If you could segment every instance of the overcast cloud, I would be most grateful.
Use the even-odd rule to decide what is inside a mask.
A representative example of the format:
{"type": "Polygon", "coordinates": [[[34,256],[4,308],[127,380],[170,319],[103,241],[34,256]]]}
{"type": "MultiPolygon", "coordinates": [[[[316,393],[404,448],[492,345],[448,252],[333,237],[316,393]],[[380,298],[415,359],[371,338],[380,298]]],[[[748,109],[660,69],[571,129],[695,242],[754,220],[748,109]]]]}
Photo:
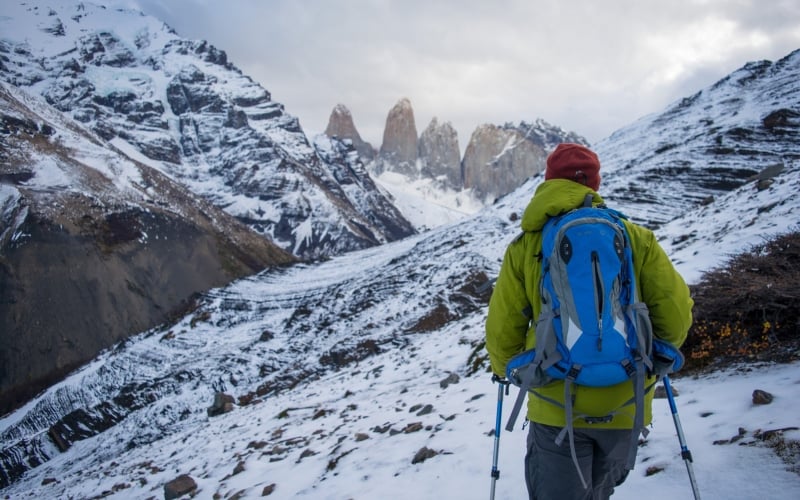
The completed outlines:
{"type": "Polygon", "coordinates": [[[753,60],[777,60],[800,47],[800,2],[793,0],[577,0],[453,0],[340,0],[119,0],[165,21],[183,37],[207,40],[228,53],[229,60],[261,84],[297,118],[309,136],[322,132],[336,103],[347,105],[363,138],[379,148],[388,111],[402,96],[411,100],[419,133],[433,117],[450,122],[459,132],[462,152],[474,128],[480,124],[531,121],[539,117],[596,142],[644,115],[662,110],[670,102],[698,91],[753,60]]]}

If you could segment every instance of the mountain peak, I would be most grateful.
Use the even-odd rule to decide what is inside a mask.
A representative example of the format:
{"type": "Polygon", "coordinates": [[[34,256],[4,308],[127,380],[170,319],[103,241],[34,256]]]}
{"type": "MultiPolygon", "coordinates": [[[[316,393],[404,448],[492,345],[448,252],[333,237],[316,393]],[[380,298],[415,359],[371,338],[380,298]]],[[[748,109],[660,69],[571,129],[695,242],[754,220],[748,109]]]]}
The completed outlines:
{"type": "Polygon", "coordinates": [[[356,127],[350,110],[343,104],[337,104],[333,109],[329,118],[328,124],[324,132],[326,136],[343,140],[350,140],[360,156],[367,161],[372,160],[375,156],[375,151],[372,145],[362,139],[356,127]]]}
{"type": "Polygon", "coordinates": [[[379,156],[382,161],[391,167],[390,169],[413,178],[417,175],[416,161],[418,157],[417,141],[418,137],[413,110],[409,99],[401,98],[389,112],[387,117],[379,156]]]}

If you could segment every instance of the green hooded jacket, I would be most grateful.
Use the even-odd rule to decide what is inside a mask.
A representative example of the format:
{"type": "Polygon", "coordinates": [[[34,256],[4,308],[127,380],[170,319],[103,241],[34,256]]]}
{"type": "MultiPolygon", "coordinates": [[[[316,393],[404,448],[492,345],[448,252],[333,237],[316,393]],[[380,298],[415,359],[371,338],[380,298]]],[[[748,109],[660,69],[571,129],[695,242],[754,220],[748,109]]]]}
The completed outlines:
{"type": "MultiPolygon", "coordinates": [[[[493,372],[504,377],[507,363],[516,354],[536,346],[535,325],[541,310],[539,287],[541,272],[539,256],[542,246],[542,228],[549,217],[556,216],[582,206],[586,194],[592,194],[594,206],[603,203],[602,198],[590,188],[570,180],[552,179],[540,184],[524,213],[521,223],[522,233],[508,246],[490,302],[486,327],[486,345],[493,372]]],[[[624,221],[631,243],[636,281],[640,298],[648,307],[654,335],[680,348],[685,340],[693,318],[691,312],[693,304],[688,287],[676,270],[651,231],[628,221],[624,221]]],[[[605,416],[614,413],[614,418],[608,422],[588,424],[580,418],[573,423],[575,427],[626,429],[632,428],[634,423],[635,404],[624,405],[633,397],[633,383],[628,381],[610,387],[593,387],[577,386],[573,389],[575,414],[605,416]]],[[[528,420],[542,424],[563,427],[565,423],[564,409],[529,393],[528,420]]],[[[536,390],[541,396],[564,403],[564,381],[557,381],[536,390]]],[[[653,394],[652,389],[646,393],[644,424],[649,425],[652,419],[651,409],[653,394]]],[[[651,376],[645,383],[649,388],[655,381],[651,376]]]]}

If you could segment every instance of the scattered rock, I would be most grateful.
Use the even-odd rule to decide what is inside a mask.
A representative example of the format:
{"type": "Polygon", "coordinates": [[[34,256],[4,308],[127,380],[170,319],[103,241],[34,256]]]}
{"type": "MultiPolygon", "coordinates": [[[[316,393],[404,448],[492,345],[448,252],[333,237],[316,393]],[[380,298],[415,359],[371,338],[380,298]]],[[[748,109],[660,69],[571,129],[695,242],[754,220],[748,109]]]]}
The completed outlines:
{"type": "Polygon", "coordinates": [[[272,484],[265,486],[263,490],[262,491],[262,495],[260,496],[268,496],[272,494],[274,492],[276,488],[276,484],[272,482],[272,484]]]}
{"type": "Polygon", "coordinates": [[[234,400],[233,396],[218,391],[214,396],[214,401],[211,407],[206,410],[209,417],[217,416],[232,411],[234,407],[234,400]]]}
{"type": "MultiPolygon", "coordinates": [[[[666,399],[667,397],[666,388],[662,385],[660,385],[655,388],[654,393],[654,399],[666,399]]],[[[672,385],[672,392],[675,397],[679,396],[679,391],[672,385]]]]}
{"type": "Polygon", "coordinates": [[[440,382],[440,387],[443,389],[447,388],[450,384],[455,384],[459,383],[460,379],[458,375],[454,373],[450,373],[447,378],[446,378],[440,382]]]}
{"type": "Polygon", "coordinates": [[[422,462],[439,454],[439,452],[430,449],[426,447],[423,447],[416,453],[412,460],[412,464],[422,463],[422,462]]]}
{"type": "Polygon", "coordinates": [[[373,427],[371,430],[377,433],[382,434],[383,434],[387,432],[391,429],[391,424],[389,423],[384,424],[386,425],[373,427]]]}
{"type": "Polygon", "coordinates": [[[360,442],[369,439],[369,435],[364,433],[356,433],[354,437],[357,442],[360,442]]]}
{"type": "Polygon", "coordinates": [[[764,431],[756,431],[753,436],[763,441],[767,441],[778,438],[782,438],[783,434],[788,431],[794,431],[798,430],[798,427],[787,427],[785,428],[775,429],[764,431]]]}
{"type": "Polygon", "coordinates": [[[417,416],[421,416],[425,415],[430,414],[432,413],[434,409],[432,405],[431,404],[427,404],[419,410],[416,414],[417,416]]]}
{"type": "Polygon", "coordinates": [[[648,477],[656,474],[663,471],[665,467],[659,466],[650,466],[646,469],[645,474],[645,476],[648,477]]]}
{"type": "Polygon", "coordinates": [[[184,495],[193,493],[197,488],[197,484],[193,478],[186,474],[184,474],[179,476],[175,479],[169,482],[164,485],[164,496],[165,500],[169,500],[176,499],[184,495]]]}
{"type": "Polygon", "coordinates": [[[248,443],[247,448],[251,448],[257,450],[259,450],[265,447],[268,443],[265,441],[250,441],[252,442],[248,443]]]}
{"type": "Polygon", "coordinates": [[[747,429],[740,427],[738,430],[738,434],[729,439],[716,440],[711,444],[718,445],[731,444],[736,442],[742,439],[747,433],[747,429]]]}
{"type": "Polygon", "coordinates": [[[233,475],[236,475],[240,473],[245,471],[245,463],[244,461],[240,461],[236,466],[233,471],[233,475]]]}
{"type": "Polygon", "coordinates": [[[342,453],[338,456],[331,460],[329,462],[326,468],[327,471],[331,471],[335,470],[338,465],[339,461],[357,449],[358,448],[353,448],[353,449],[346,451],[342,453]]]}
{"type": "Polygon", "coordinates": [[[763,390],[758,389],[753,391],[752,398],[753,404],[758,405],[763,405],[770,404],[773,400],[773,395],[763,390]]]}
{"type": "Polygon", "coordinates": [[[407,434],[410,433],[417,432],[423,429],[424,425],[420,422],[415,422],[409,424],[404,428],[402,432],[407,434]]]}
{"type": "Polygon", "coordinates": [[[46,478],[44,478],[41,483],[42,486],[45,486],[49,484],[56,483],[58,482],[57,479],[48,477],[46,478]]]}
{"type": "Polygon", "coordinates": [[[318,454],[318,453],[310,449],[305,449],[301,454],[299,460],[298,458],[298,462],[301,460],[318,454]]]}

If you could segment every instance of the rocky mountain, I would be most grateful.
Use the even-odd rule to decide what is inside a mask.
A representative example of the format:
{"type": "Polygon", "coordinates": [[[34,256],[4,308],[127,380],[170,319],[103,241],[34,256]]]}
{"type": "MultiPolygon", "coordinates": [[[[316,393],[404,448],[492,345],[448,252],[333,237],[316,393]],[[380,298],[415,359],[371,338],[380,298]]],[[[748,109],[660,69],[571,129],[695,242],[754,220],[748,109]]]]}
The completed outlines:
{"type": "Polygon", "coordinates": [[[364,233],[369,233],[371,228],[377,228],[381,234],[401,235],[412,233],[413,229],[410,224],[386,195],[377,187],[367,171],[362,159],[363,157],[351,140],[339,140],[320,134],[314,138],[314,148],[321,159],[327,165],[334,179],[341,190],[351,202],[358,212],[363,214],[368,226],[363,228],[364,233]]]}
{"type": "Polygon", "coordinates": [[[749,224],[753,232],[770,229],[757,222],[762,213],[782,209],[772,203],[795,204],[789,200],[776,200],[770,188],[775,178],[792,169],[800,156],[800,82],[800,51],[796,51],[779,60],[751,62],[711,86],[672,104],[663,112],[647,116],[613,134],[595,146],[603,164],[603,189],[609,201],[636,215],[640,222],[656,228],[669,222],[685,229],[673,250],[701,242],[725,241],[749,224]],[[762,204],[758,212],[727,220],[723,226],[710,222],[718,218],[715,200],[756,179],[764,181],[760,185],[765,192],[747,193],[747,202],[741,201],[746,212],[758,195],[762,204]],[[699,219],[686,219],[687,207],[705,207],[693,214],[699,219]]]}
{"type": "Polygon", "coordinates": [[[0,81],[0,317],[0,413],[24,401],[117,342],[184,313],[196,295],[272,266],[290,263],[293,257],[205,200],[198,197],[162,173],[126,155],[37,98],[0,81]]]}
{"type": "MultiPolygon", "coordinates": [[[[0,478],[7,496],[84,497],[119,494],[131,499],[157,496],[177,475],[206,496],[275,494],[278,498],[384,497],[400,491],[421,496],[447,480],[445,491],[467,497],[488,483],[497,388],[489,383],[482,341],[489,279],[497,274],[506,244],[519,232],[517,220],[542,177],[540,173],[474,217],[400,241],[319,262],[268,271],[203,295],[191,313],[117,346],[0,421],[0,478]]],[[[634,220],[653,220],[650,197],[621,198],[625,185],[648,179],[645,192],[671,201],[663,212],[673,220],[655,229],[667,249],[692,256],[676,265],[691,280],[749,245],[799,226],[800,210],[795,198],[800,186],[799,148],[791,111],[800,109],[796,86],[800,60],[796,52],[775,63],[750,64],[687,103],[646,118],[603,141],[598,149],[606,170],[601,193],[634,220]],[[714,184],[707,181],[718,176],[718,152],[697,147],[704,136],[719,134],[735,152],[725,157],[730,169],[761,170],[764,176],[714,184]],[[651,152],[648,162],[635,162],[649,151],[642,143],[673,142],[672,155],[651,152]],[[683,152],[693,163],[692,175],[676,175],[670,166],[683,152]],[[712,124],[703,119],[713,109],[723,110],[712,124]],[[699,189],[709,199],[682,195],[699,189]],[[686,235],[691,223],[705,230],[686,235]],[[786,119],[768,120],[778,109],[786,119]],[[778,158],[783,169],[766,169],[778,158]],[[739,127],[752,133],[725,134],[739,127]]],[[[755,496],[769,489],[777,497],[798,487],[798,479],[777,457],[767,458],[765,444],[750,429],[791,429],[796,415],[797,384],[785,384],[797,372],[795,364],[777,374],[770,387],[782,390],[774,408],[754,409],[748,393],[734,404],[727,388],[734,374],[718,374],[705,381],[679,380],[692,410],[682,414],[690,439],[734,470],[745,460],[763,473],[748,475],[746,484],[716,480],[720,468],[697,465],[699,479],[723,497],[755,496]],[[743,439],[748,446],[722,446],[720,437],[743,439]]],[[[669,499],[680,493],[675,477],[685,473],[666,404],[659,404],[654,430],[640,454],[637,468],[620,491],[621,498],[636,498],[654,483],[669,489],[669,499]]],[[[524,439],[518,431],[504,443],[509,475],[515,470],[524,439]]],[[[522,480],[501,482],[510,497],[519,496],[522,480]]],[[[747,383],[762,382],[766,369],[746,372],[747,383]]]]}
{"type": "Polygon", "coordinates": [[[440,123],[435,116],[419,137],[418,148],[420,163],[420,176],[441,181],[446,188],[460,191],[464,186],[463,174],[460,157],[461,155],[457,132],[450,122],[440,123]]]}
{"type": "Polygon", "coordinates": [[[406,98],[401,98],[388,113],[384,130],[383,139],[376,167],[378,173],[387,170],[397,172],[412,178],[417,177],[418,169],[416,163],[418,156],[418,137],[413,110],[410,101],[406,98]]]}
{"type": "Polygon", "coordinates": [[[329,137],[343,140],[350,140],[362,159],[367,162],[372,160],[376,157],[376,152],[372,145],[362,139],[354,123],[352,115],[349,109],[344,104],[337,104],[332,111],[326,128],[324,134],[329,137]]]}
{"type": "Polygon", "coordinates": [[[296,118],[285,112],[282,105],[272,100],[270,93],[235,67],[223,52],[204,41],[186,41],[160,22],[139,12],[106,8],[100,5],[43,0],[34,2],[13,2],[5,6],[0,26],[4,35],[0,45],[0,79],[45,97],[49,103],[120,149],[135,151],[140,160],[189,187],[285,249],[302,258],[316,258],[382,243],[413,234],[413,228],[395,211],[394,233],[372,224],[375,212],[387,206],[380,194],[359,192],[351,186],[347,194],[337,182],[332,171],[308,140],[296,118]]]}
{"type": "Polygon", "coordinates": [[[518,127],[508,123],[503,126],[487,125],[479,126],[473,133],[465,152],[463,162],[463,183],[465,188],[473,190],[480,198],[490,200],[511,192],[529,177],[544,171],[547,156],[560,142],[570,142],[588,145],[587,141],[576,134],[566,132],[540,119],[532,124],[521,122],[518,127]]]}
{"type": "Polygon", "coordinates": [[[380,154],[370,168],[378,177],[385,172],[400,173],[411,182],[421,179],[429,179],[437,183],[441,189],[458,191],[469,190],[475,198],[487,203],[514,190],[531,176],[543,171],[547,154],[560,142],[588,143],[584,138],[572,132],[568,132],[539,119],[532,123],[522,122],[518,125],[507,123],[501,126],[486,124],[477,127],[472,135],[462,158],[457,133],[450,122],[440,122],[435,116],[418,139],[411,102],[404,97],[389,111],[380,154]]]}
{"type": "Polygon", "coordinates": [[[192,306],[194,295],[271,266],[294,262],[294,256],[313,258],[387,242],[415,231],[372,181],[353,153],[335,140],[308,142],[297,121],[272,100],[268,92],[238,71],[222,52],[204,42],[184,41],[160,22],[134,11],[109,9],[92,3],[43,1],[6,4],[0,23],[1,125],[0,212],[0,411],[7,411],[121,339],[173,318],[192,306]],[[38,313],[44,303],[50,314],[38,313]]]}

